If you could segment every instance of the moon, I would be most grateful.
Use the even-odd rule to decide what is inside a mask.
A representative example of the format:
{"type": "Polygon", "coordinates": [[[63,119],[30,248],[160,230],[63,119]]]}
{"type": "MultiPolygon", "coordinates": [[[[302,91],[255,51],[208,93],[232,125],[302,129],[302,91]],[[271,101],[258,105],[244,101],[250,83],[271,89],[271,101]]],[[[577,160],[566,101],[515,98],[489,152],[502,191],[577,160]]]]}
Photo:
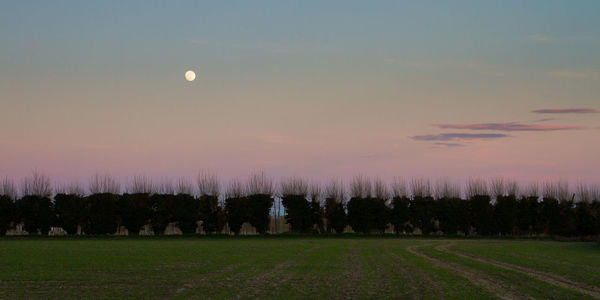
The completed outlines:
{"type": "Polygon", "coordinates": [[[190,82],[195,80],[196,75],[194,71],[190,70],[189,70],[187,71],[186,71],[185,75],[185,79],[190,82]]]}

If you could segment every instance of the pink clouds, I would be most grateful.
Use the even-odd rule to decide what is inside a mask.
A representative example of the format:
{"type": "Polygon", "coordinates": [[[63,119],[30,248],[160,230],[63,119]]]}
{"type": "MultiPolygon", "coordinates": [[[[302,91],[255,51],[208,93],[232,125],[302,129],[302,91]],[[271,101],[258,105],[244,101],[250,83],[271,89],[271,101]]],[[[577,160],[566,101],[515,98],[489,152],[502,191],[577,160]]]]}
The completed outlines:
{"type": "Polygon", "coordinates": [[[596,113],[600,113],[600,110],[591,108],[567,108],[565,109],[540,109],[531,111],[534,113],[553,114],[583,114],[596,113]]]}
{"type": "Polygon", "coordinates": [[[552,131],[573,130],[577,130],[586,129],[586,127],[578,126],[570,126],[548,125],[540,125],[524,124],[512,122],[506,123],[487,123],[465,124],[433,124],[433,126],[444,129],[452,129],[475,130],[485,130],[508,131],[552,131]]]}
{"type": "Polygon", "coordinates": [[[532,122],[546,122],[556,120],[553,118],[541,118],[543,119],[539,119],[532,122]]]}
{"type": "Polygon", "coordinates": [[[423,141],[444,141],[465,140],[475,140],[490,139],[494,139],[508,137],[508,135],[504,134],[485,133],[479,134],[457,133],[441,133],[443,134],[431,135],[424,135],[414,136],[410,137],[414,140],[423,141]]]}

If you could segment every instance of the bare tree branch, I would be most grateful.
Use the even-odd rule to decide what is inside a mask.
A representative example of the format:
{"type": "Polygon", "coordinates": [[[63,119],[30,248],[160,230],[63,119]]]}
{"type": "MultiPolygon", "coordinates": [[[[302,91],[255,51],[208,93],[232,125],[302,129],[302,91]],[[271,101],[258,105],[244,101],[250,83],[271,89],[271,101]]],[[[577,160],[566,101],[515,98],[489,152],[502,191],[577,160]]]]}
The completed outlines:
{"type": "Polygon", "coordinates": [[[214,173],[205,171],[199,173],[197,179],[197,185],[200,197],[205,195],[218,197],[220,193],[220,184],[217,175],[214,173]]]}
{"type": "Polygon", "coordinates": [[[495,197],[496,198],[500,196],[505,196],[506,194],[506,187],[504,178],[500,177],[496,177],[491,179],[489,185],[491,192],[491,196],[495,197]]]}
{"type": "Polygon", "coordinates": [[[519,195],[519,191],[520,189],[519,183],[515,180],[507,180],[505,186],[506,192],[508,196],[513,196],[515,197],[519,195]]]}
{"type": "Polygon", "coordinates": [[[350,197],[353,198],[357,197],[358,198],[366,198],[372,196],[372,186],[370,178],[367,177],[361,174],[358,174],[352,179],[349,185],[350,189],[350,197]]]}
{"type": "Polygon", "coordinates": [[[309,187],[308,191],[310,199],[316,202],[321,203],[321,196],[322,190],[321,186],[318,182],[314,182],[310,184],[309,187]]]}
{"type": "Polygon", "coordinates": [[[227,198],[240,198],[246,195],[247,193],[246,189],[244,185],[241,180],[237,179],[232,179],[234,180],[231,180],[227,188],[226,195],[227,198]]]}
{"type": "Polygon", "coordinates": [[[523,192],[522,195],[528,197],[530,197],[539,198],[540,194],[539,190],[540,190],[538,182],[533,182],[529,184],[523,192]]]}
{"type": "Polygon", "coordinates": [[[30,177],[25,177],[22,184],[21,188],[21,192],[23,196],[29,196],[52,197],[52,190],[50,181],[49,177],[36,171],[34,171],[30,177]]]}
{"type": "Polygon", "coordinates": [[[466,191],[465,192],[468,199],[469,199],[475,196],[480,196],[489,195],[488,187],[486,181],[482,179],[472,178],[467,181],[466,191]]]}
{"type": "Polygon", "coordinates": [[[130,193],[136,194],[137,193],[147,194],[151,194],[155,193],[155,189],[156,190],[151,178],[144,175],[138,175],[134,176],[130,187],[128,191],[130,193]]]}
{"type": "Polygon", "coordinates": [[[419,178],[415,178],[411,179],[410,186],[410,187],[413,197],[428,197],[432,196],[432,190],[431,185],[429,180],[421,177],[419,178]]]}
{"type": "Polygon", "coordinates": [[[343,182],[340,179],[339,181],[335,180],[332,180],[326,185],[325,190],[325,195],[327,199],[334,199],[340,203],[344,203],[345,195],[343,182]]]}
{"type": "Polygon", "coordinates": [[[461,189],[459,185],[455,184],[454,184],[447,179],[443,179],[445,180],[439,180],[436,182],[435,191],[435,198],[438,199],[447,198],[445,199],[454,198],[459,198],[461,193],[461,189]]]}
{"type": "Polygon", "coordinates": [[[194,191],[193,187],[191,183],[187,178],[182,177],[178,179],[176,186],[176,194],[182,194],[193,195],[194,191]]]}
{"type": "Polygon", "coordinates": [[[2,181],[0,185],[0,195],[4,195],[9,197],[10,199],[15,200],[16,200],[17,196],[17,189],[16,185],[13,180],[7,177],[5,177],[2,181]]]}
{"type": "Polygon", "coordinates": [[[249,176],[246,187],[248,194],[253,195],[259,194],[268,195],[273,195],[273,183],[272,179],[268,178],[264,172],[265,171],[260,171],[253,173],[249,176]]]}
{"type": "Polygon", "coordinates": [[[157,193],[160,194],[164,194],[171,195],[175,194],[176,189],[175,188],[172,183],[171,179],[167,178],[163,178],[159,184],[155,187],[157,193]]]}
{"type": "Polygon", "coordinates": [[[586,202],[590,203],[591,202],[593,197],[591,192],[592,192],[590,188],[586,185],[582,183],[579,183],[576,188],[576,192],[578,200],[578,201],[582,202],[586,202]]]}
{"type": "Polygon", "coordinates": [[[81,197],[85,195],[85,190],[83,186],[80,182],[76,181],[66,184],[57,185],[55,188],[55,194],[63,194],[80,196],[81,197]]]}
{"type": "Polygon", "coordinates": [[[409,195],[406,180],[402,178],[398,177],[395,177],[392,182],[391,184],[392,196],[395,198],[408,197],[409,195]]]}
{"type": "Polygon", "coordinates": [[[119,194],[121,190],[121,187],[118,181],[107,174],[101,175],[97,173],[91,177],[88,187],[90,194],[109,193],[114,194],[119,194]]]}
{"type": "Polygon", "coordinates": [[[373,182],[373,192],[374,196],[378,199],[387,200],[390,198],[390,193],[387,186],[381,178],[375,178],[373,182]]]}
{"type": "Polygon", "coordinates": [[[280,190],[281,196],[300,195],[307,196],[309,187],[307,181],[302,178],[298,177],[291,177],[282,180],[280,184],[280,190]]]}
{"type": "Polygon", "coordinates": [[[550,181],[546,181],[544,184],[543,197],[546,198],[551,198],[556,199],[562,201],[566,201],[571,199],[569,191],[568,182],[563,180],[558,180],[554,182],[550,181]]]}

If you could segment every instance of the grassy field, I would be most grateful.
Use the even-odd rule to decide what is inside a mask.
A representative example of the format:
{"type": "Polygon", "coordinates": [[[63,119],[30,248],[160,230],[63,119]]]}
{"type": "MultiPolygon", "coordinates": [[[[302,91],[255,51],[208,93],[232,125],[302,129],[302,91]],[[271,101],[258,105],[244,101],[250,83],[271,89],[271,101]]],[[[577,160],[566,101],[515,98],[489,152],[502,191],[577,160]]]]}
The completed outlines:
{"type": "Polygon", "coordinates": [[[200,299],[261,298],[324,298],[328,299],[369,298],[469,298],[548,298],[571,299],[600,298],[600,243],[511,240],[479,240],[380,238],[231,238],[166,237],[162,238],[8,238],[0,240],[0,299],[27,298],[196,298],[200,299]]]}

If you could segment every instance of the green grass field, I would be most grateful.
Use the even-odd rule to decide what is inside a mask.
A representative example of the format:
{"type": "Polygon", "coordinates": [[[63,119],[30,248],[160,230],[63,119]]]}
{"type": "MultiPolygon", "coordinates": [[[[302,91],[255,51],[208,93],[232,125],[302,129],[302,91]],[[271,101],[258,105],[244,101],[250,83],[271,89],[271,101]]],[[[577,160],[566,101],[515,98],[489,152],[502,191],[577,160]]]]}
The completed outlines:
{"type": "Polygon", "coordinates": [[[511,240],[478,240],[379,238],[266,238],[254,237],[242,238],[172,237],[150,238],[10,238],[0,239],[0,299],[30,298],[193,298],[203,299],[260,298],[306,299],[311,298],[339,299],[396,298],[469,298],[547,298],[570,299],[600,298],[600,243],[511,240]]]}

